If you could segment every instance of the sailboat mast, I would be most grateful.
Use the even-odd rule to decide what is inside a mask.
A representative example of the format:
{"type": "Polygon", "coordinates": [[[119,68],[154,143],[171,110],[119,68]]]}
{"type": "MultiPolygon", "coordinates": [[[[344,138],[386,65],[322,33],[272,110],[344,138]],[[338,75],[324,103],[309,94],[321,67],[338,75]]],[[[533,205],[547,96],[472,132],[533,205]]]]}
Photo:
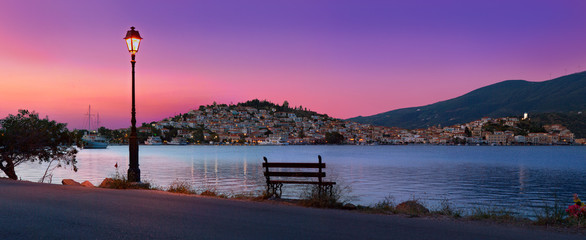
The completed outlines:
{"type": "Polygon", "coordinates": [[[91,105],[89,105],[88,112],[88,132],[91,132],[91,105]]]}

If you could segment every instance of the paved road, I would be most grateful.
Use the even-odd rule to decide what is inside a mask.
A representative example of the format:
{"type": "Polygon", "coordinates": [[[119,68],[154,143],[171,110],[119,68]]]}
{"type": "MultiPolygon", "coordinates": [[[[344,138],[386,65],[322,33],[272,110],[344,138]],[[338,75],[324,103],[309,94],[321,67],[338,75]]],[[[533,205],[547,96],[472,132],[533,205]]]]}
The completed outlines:
{"type": "Polygon", "coordinates": [[[472,239],[476,240],[481,239],[585,239],[585,235],[575,235],[544,231],[534,228],[518,228],[483,223],[367,214],[339,210],[317,209],[266,203],[196,197],[155,191],[96,189],[5,180],[0,180],[0,239],[472,239]]]}

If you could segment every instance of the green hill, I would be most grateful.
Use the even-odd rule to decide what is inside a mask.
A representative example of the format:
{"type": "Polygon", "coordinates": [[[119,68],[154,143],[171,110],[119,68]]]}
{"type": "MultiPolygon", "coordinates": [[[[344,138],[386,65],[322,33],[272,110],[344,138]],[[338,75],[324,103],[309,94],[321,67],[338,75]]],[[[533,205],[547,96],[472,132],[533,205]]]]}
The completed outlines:
{"type": "Polygon", "coordinates": [[[582,111],[586,109],[586,72],[581,72],[542,82],[532,82],[521,80],[510,80],[483,87],[456,98],[424,106],[400,109],[365,117],[361,116],[347,120],[383,126],[398,127],[410,129],[427,127],[440,124],[444,126],[469,122],[485,117],[500,117],[522,115],[525,111],[531,114],[542,113],[565,113],[582,111]]]}

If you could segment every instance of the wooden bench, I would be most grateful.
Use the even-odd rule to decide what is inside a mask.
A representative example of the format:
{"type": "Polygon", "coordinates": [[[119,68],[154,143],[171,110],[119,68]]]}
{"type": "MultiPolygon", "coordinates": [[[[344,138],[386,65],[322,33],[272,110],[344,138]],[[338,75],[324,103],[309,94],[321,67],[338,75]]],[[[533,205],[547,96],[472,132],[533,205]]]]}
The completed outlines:
{"type": "Polygon", "coordinates": [[[332,189],[336,182],[324,181],[326,174],[323,170],[326,166],[326,164],[322,162],[322,158],[318,154],[318,163],[300,163],[278,162],[273,162],[269,163],[266,157],[263,157],[264,161],[262,165],[265,169],[264,174],[266,178],[267,188],[267,192],[270,196],[281,197],[283,184],[312,184],[318,186],[319,196],[321,196],[322,192],[332,194],[332,189]],[[275,171],[275,170],[285,169],[287,170],[292,169],[299,169],[302,171],[275,171]],[[317,171],[308,171],[305,169],[317,169],[317,171]],[[307,180],[313,178],[317,178],[317,181],[313,180],[307,180]],[[271,177],[279,178],[277,179],[271,179],[271,177]],[[273,171],[270,171],[272,167],[273,171]]]}

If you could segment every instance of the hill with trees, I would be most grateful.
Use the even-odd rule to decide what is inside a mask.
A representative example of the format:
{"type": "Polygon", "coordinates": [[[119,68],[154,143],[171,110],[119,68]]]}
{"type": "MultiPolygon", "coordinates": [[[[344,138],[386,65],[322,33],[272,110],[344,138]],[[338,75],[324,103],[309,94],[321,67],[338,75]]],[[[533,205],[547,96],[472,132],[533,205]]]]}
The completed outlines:
{"type": "MultiPolygon", "coordinates": [[[[409,129],[422,128],[439,125],[445,126],[468,122],[485,117],[490,117],[494,118],[520,115],[526,112],[544,121],[562,120],[575,121],[583,117],[577,113],[586,110],[586,72],[581,72],[542,82],[532,82],[521,80],[509,80],[483,87],[456,98],[428,105],[394,110],[366,117],[360,116],[347,120],[362,123],[366,123],[380,126],[397,127],[409,129]]],[[[576,129],[583,125],[576,123],[566,125],[578,134],[584,131],[576,129]]],[[[563,122],[555,122],[563,124],[563,122]]]]}

